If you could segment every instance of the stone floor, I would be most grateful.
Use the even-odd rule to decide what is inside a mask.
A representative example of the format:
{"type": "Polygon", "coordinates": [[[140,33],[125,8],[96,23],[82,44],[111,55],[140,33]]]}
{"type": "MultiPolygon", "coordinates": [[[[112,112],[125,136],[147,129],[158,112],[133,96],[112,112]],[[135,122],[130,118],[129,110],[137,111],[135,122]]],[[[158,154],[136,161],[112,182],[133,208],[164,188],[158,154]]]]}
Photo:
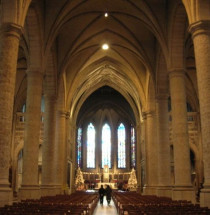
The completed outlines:
{"type": "Polygon", "coordinates": [[[110,205],[108,205],[106,200],[104,197],[104,201],[103,205],[99,205],[101,204],[99,202],[93,214],[94,215],[116,215],[118,214],[115,206],[113,200],[111,201],[110,205]]]}

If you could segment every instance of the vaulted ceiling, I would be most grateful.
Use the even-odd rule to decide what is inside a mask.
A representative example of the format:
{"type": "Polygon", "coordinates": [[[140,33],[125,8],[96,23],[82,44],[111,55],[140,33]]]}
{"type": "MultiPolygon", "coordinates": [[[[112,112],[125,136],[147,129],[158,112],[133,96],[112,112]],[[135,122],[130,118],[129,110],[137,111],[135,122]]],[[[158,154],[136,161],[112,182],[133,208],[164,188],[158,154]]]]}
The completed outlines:
{"type": "MultiPolygon", "coordinates": [[[[100,1],[96,0],[82,1],[65,1],[45,0],[46,17],[45,21],[47,40],[46,48],[55,43],[57,48],[58,70],[66,75],[66,91],[69,102],[73,100],[78,101],[83,94],[83,102],[93,92],[102,86],[108,85],[117,90],[127,99],[133,108],[136,106],[140,109],[141,103],[145,103],[149,79],[155,79],[154,71],[155,67],[156,51],[160,46],[165,50],[164,28],[167,23],[158,21],[164,21],[166,10],[165,12],[166,5],[165,1],[148,1],[108,0],[100,1]],[[109,50],[103,50],[101,47],[106,42],[109,46],[109,50]],[[133,100],[138,103],[134,104],[133,100]]],[[[73,102],[75,106],[77,102],[73,102]]]]}
{"type": "MultiPolygon", "coordinates": [[[[153,100],[149,97],[154,97],[157,86],[154,85],[158,82],[160,90],[164,91],[168,88],[166,70],[167,58],[169,55],[169,47],[170,29],[174,12],[179,5],[184,8],[181,1],[173,0],[112,0],[41,0],[37,1],[33,1],[31,6],[36,8],[38,20],[37,22],[42,30],[41,35],[42,35],[44,55],[48,57],[50,52],[54,52],[53,60],[55,64],[57,80],[56,87],[60,87],[59,79],[63,79],[64,92],[65,96],[65,106],[69,108],[71,113],[77,115],[82,105],[91,94],[101,87],[108,86],[117,91],[126,99],[137,117],[139,117],[142,109],[146,109],[148,105],[148,101],[153,100]],[[105,43],[109,45],[109,50],[103,50],[101,46],[105,43]],[[157,74],[157,65],[161,66],[162,74],[157,74]]],[[[31,20],[32,20],[29,14],[26,20],[25,28],[30,32],[31,20]]],[[[25,41],[30,40],[25,33],[25,41]]],[[[48,66],[48,62],[44,63],[48,66]]]]}

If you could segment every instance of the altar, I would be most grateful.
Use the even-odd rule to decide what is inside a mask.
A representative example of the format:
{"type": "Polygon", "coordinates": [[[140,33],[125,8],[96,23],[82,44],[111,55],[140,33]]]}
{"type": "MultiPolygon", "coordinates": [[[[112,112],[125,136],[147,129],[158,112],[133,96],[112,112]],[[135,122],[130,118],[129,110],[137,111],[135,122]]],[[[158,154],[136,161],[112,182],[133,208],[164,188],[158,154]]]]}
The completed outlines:
{"type": "Polygon", "coordinates": [[[108,165],[104,165],[103,172],[102,177],[103,175],[103,180],[101,176],[101,181],[98,182],[95,188],[98,189],[101,187],[102,184],[104,188],[106,188],[108,184],[112,189],[116,189],[117,187],[117,183],[110,181],[109,167],[108,165]]]}
{"type": "Polygon", "coordinates": [[[121,185],[127,183],[130,176],[130,172],[118,173],[120,172],[110,172],[108,165],[105,165],[102,171],[96,172],[83,172],[84,181],[85,185],[85,189],[99,189],[102,184],[105,189],[108,184],[112,189],[118,189],[120,184],[121,185]]]}
{"type": "Polygon", "coordinates": [[[98,182],[95,188],[98,189],[101,187],[102,184],[104,189],[107,187],[108,184],[111,188],[112,189],[117,189],[117,183],[108,182],[108,183],[103,182],[99,182],[99,184],[98,182]]]}
{"type": "Polygon", "coordinates": [[[105,183],[109,183],[109,166],[108,165],[104,165],[103,174],[103,182],[105,183]]]}

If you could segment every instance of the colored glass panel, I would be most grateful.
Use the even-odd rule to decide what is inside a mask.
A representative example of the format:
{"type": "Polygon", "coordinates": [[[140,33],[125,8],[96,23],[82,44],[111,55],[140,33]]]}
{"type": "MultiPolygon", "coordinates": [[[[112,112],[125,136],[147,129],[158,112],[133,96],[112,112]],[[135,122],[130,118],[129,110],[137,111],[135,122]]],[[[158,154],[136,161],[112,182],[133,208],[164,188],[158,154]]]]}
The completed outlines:
{"type": "Polygon", "coordinates": [[[118,128],[118,168],[126,168],[126,151],[125,138],[126,140],[125,131],[125,126],[121,123],[118,128]]]}
{"type": "Polygon", "coordinates": [[[135,134],[135,130],[133,126],[131,126],[131,163],[132,167],[135,167],[136,165],[136,143],[135,134]]]}
{"type": "Polygon", "coordinates": [[[81,167],[81,163],[82,159],[81,161],[82,157],[82,128],[78,128],[77,139],[77,161],[78,167],[81,167]]]}
{"type": "Polygon", "coordinates": [[[87,131],[87,168],[95,168],[95,129],[92,123],[91,122],[88,126],[87,131]]]}
{"type": "Polygon", "coordinates": [[[110,127],[107,123],[103,126],[102,131],[102,167],[103,169],[104,165],[108,165],[110,169],[111,167],[111,131],[110,127]]]}

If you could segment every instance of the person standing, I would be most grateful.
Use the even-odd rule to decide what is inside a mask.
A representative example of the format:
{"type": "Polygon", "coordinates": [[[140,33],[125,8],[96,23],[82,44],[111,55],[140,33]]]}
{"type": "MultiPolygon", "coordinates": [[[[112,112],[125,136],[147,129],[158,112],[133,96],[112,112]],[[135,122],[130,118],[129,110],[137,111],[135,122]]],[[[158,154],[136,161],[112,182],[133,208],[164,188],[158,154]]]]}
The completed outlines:
{"type": "Polygon", "coordinates": [[[101,203],[103,206],[103,200],[105,193],[105,189],[104,189],[102,184],[100,189],[99,190],[100,205],[101,203]]]}
{"type": "Polygon", "coordinates": [[[108,205],[110,204],[112,191],[111,187],[108,185],[107,184],[106,193],[106,198],[108,205]]]}

